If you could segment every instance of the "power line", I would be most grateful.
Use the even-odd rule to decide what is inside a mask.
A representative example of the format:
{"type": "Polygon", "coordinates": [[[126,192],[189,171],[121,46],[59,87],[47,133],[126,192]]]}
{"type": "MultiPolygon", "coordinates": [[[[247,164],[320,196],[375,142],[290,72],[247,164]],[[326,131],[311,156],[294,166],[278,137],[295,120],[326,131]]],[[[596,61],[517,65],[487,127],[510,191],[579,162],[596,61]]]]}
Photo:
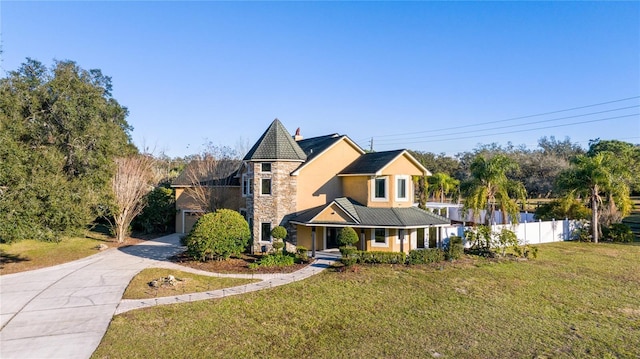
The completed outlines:
{"type": "Polygon", "coordinates": [[[512,125],[496,127],[466,131],[458,131],[450,133],[442,134],[438,134],[426,135],[415,137],[408,137],[400,139],[385,139],[379,140],[376,142],[384,144],[386,140],[387,141],[409,140],[416,139],[445,136],[457,135],[469,133],[473,133],[490,131],[500,129],[518,127],[533,125],[537,124],[557,121],[588,116],[605,113],[623,110],[640,107],[640,105],[633,105],[635,106],[630,106],[607,110],[583,114],[550,119],[512,125]]]}
{"type": "Polygon", "coordinates": [[[640,113],[633,113],[635,114],[624,115],[599,119],[584,121],[575,122],[566,124],[562,124],[550,126],[546,126],[528,129],[500,132],[480,135],[472,136],[455,137],[451,138],[439,139],[433,139],[422,141],[407,141],[392,143],[385,143],[384,146],[407,144],[423,143],[428,142],[436,142],[449,141],[491,136],[508,134],[525,132],[545,129],[563,127],[605,121],[631,117],[640,115],[640,113]]]}
{"type": "MultiPolygon", "coordinates": [[[[593,107],[614,103],[626,101],[640,98],[640,96],[635,96],[626,98],[609,101],[593,104],[581,106],[565,109],[552,111],[530,115],[511,118],[468,125],[465,127],[474,127],[486,125],[491,124],[500,123],[524,119],[559,113],[564,112],[593,107]]],[[[421,131],[417,131],[405,133],[391,134],[380,135],[378,136],[372,136],[377,138],[384,137],[399,137],[409,135],[414,135],[419,133],[434,132],[453,130],[459,127],[447,127],[449,128],[444,128],[421,131]]]]}

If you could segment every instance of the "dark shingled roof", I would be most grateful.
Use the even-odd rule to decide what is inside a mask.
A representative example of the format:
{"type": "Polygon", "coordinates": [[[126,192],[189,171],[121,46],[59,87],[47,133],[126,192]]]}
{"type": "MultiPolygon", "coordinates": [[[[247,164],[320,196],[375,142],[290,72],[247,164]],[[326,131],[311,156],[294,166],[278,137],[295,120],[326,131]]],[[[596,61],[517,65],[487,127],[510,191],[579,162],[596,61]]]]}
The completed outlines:
{"type": "Polygon", "coordinates": [[[375,174],[387,165],[395,158],[405,150],[394,150],[392,151],[388,151],[367,153],[362,155],[344,169],[338,174],[343,175],[368,174],[368,175],[375,174]]]}
{"type": "Polygon", "coordinates": [[[249,151],[243,160],[247,161],[258,160],[285,160],[304,161],[307,157],[305,153],[295,141],[278,119],[275,119],[259,139],[249,151]]]}
{"type": "MultiPolygon", "coordinates": [[[[449,219],[415,207],[391,208],[367,207],[347,197],[340,197],[333,201],[352,216],[357,221],[345,224],[372,227],[411,227],[435,225],[447,225],[451,223],[449,219]]],[[[291,220],[294,222],[303,223],[326,224],[310,221],[328,205],[313,208],[302,213],[291,220]]]]}
{"type": "Polygon", "coordinates": [[[336,133],[337,134],[333,134],[305,139],[296,142],[305,153],[307,157],[307,161],[311,160],[314,157],[324,151],[332,145],[337,142],[343,137],[336,133]]]}

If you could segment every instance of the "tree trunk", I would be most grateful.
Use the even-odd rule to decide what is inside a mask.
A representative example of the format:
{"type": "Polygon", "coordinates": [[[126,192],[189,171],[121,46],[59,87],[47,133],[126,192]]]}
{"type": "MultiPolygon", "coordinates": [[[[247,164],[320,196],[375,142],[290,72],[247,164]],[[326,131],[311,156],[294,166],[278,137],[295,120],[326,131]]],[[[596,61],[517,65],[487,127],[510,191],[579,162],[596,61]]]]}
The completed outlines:
{"type": "Polygon", "coordinates": [[[598,243],[599,228],[598,221],[598,198],[597,200],[598,187],[594,186],[592,190],[591,200],[592,214],[592,238],[594,243],[598,243]]]}

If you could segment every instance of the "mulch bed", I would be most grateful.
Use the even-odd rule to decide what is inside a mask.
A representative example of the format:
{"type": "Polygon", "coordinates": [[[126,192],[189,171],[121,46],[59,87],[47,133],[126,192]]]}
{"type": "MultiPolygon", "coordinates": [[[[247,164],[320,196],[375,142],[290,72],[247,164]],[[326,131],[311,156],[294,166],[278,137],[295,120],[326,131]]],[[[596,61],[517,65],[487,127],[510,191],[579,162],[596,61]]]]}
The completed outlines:
{"type": "Polygon", "coordinates": [[[171,261],[178,264],[196,269],[218,273],[232,273],[249,274],[254,273],[258,274],[281,273],[291,273],[303,268],[309,264],[307,263],[295,264],[293,266],[275,267],[259,267],[256,269],[250,269],[248,265],[255,262],[260,259],[261,255],[254,255],[244,254],[239,258],[231,258],[227,260],[215,260],[203,262],[194,260],[188,257],[184,252],[176,256],[170,258],[171,261]]]}

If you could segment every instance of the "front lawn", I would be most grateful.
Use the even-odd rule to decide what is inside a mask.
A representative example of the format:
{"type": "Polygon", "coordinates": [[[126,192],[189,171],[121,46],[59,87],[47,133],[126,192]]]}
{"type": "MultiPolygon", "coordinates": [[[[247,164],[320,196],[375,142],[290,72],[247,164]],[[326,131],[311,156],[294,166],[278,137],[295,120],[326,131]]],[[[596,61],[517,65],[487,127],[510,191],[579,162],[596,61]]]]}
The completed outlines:
{"type": "Polygon", "coordinates": [[[10,244],[0,244],[0,273],[7,274],[36,269],[73,261],[99,252],[96,248],[99,244],[106,244],[111,247],[115,244],[104,240],[88,238],[71,237],[73,238],[64,238],[59,242],[47,242],[31,240],[25,240],[10,244]]]}
{"type": "Polygon", "coordinates": [[[243,285],[260,281],[258,280],[233,278],[215,277],[204,276],[185,272],[162,268],[149,268],[142,271],[132,279],[129,285],[123,295],[123,299],[140,299],[169,296],[190,293],[208,291],[243,285]],[[175,281],[172,286],[168,281],[163,282],[162,279],[167,279],[170,275],[174,277],[175,281]],[[157,285],[153,286],[148,284],[155,280],[157,285]]]}
{"type": "Polygon", "coordinates": [[[227,358],[250,357],[316,358],[353,357],[401,358],[434,357],[465,358],[636,357],[640,344],[640,245],[576,243],[541,244],[537,260],[525,262],[495,262],[479,259],[417,267],[394,266],[360,267],[358,271],[326,271],[311,278],[282,287],[221,299],[150,308],[115,316],[94,358],[133,357],[216,357],[227,358]]]}

